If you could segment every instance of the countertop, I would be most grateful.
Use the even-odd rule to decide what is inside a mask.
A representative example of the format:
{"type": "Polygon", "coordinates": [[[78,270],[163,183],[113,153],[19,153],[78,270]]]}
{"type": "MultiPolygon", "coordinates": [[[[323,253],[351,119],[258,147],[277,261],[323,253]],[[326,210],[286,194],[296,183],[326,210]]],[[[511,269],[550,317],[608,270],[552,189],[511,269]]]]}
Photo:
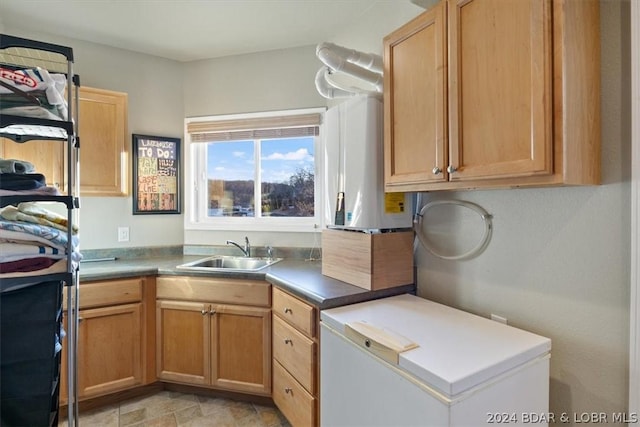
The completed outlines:
{"type": "Polygon", "coordinates": [[[204,255],[180,255],[161,257],[122,259],[111,261],[81,262],[80,271],[80,282],[112,279],[148,275],[173,275],[264,280],[295,295],[320,309],[326,309],[389,296],[415,292],[415,284],[409,284],[391,288],[370,291],[321,274],[321,261],[308,261],[293,259],[285,259],[271,266],[256,272],[196,272],[176,269],[177,265],[207,257],[204,255]]]}

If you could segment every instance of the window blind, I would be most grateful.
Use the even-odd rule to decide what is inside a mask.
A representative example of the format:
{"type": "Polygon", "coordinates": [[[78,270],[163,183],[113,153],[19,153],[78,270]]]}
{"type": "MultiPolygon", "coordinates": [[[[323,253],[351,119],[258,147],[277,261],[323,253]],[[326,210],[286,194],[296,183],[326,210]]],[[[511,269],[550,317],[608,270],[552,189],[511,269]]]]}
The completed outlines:
{"type": "Polygon", "coordinates": [[[240,119],[222,120],[216,120],[193,122],[187,123],[187,132],[191,135],[191,142],[209,142],[235,140],[292,137],[315,136],[319,134],[319,126],[321,122],[321,114],[317,113],[307,114],[240,119]]]}

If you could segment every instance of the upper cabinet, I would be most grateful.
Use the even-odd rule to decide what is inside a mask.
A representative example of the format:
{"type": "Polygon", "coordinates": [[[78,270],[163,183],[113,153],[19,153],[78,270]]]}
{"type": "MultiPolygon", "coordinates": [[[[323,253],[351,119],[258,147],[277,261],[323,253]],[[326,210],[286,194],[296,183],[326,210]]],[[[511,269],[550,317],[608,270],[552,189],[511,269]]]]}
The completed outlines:
{"type": "MultiPolygon", "coordinates": [[[[83,166],[80,178],[81,196],[126,196],[128,192],[128,160],[129,156],[127,132],[127,110],[128,98],[126,93],[83,87],[79,87],[79,117],[80,161],[83,166]]],[[[36,171],[44,175],[48,185],[57,187],[61,192],[65,191],[66,168],[64,146],[56,141],[28,141],[18,144],[0,137],[0,157],[8,159],[25,159],[34,164],[36,171]]]]}
{"type": "Polygon", "coordinates": [[[127,112],[128,98],[126,93],[117,92],[86,87],[81,87],[79,94],[79,113],[81,118],[79,126],[80,144],[80,161],[84,165],[81,177],[81,195],[86,196],[126,196],[128,192],[128,163],[127,112]]]}
{"type": "Polygon", "coordinates": [[[425,191],[450,189],[558,185],[598,184],[600,177],[600,159],[599,4],[592,0],[444,0],[384,39],[385,69],[385,187],[387,191],[425,191]]]}

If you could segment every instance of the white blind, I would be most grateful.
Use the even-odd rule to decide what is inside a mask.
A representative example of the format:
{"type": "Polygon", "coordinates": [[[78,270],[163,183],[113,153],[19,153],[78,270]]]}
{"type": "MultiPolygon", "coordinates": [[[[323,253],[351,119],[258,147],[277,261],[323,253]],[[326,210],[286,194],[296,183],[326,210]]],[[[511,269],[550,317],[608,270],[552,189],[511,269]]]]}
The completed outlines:
{"type": "Polygon", "coordinates": [[[319,127],[321,120],[321,114],[317,113],[307,114],[226,120],[218,120],[191,122],[187,124],[187,132],[191,135],[191,142],[209,142],[246,139],[290,137],[315,136],[319,134],[319,127]]]}

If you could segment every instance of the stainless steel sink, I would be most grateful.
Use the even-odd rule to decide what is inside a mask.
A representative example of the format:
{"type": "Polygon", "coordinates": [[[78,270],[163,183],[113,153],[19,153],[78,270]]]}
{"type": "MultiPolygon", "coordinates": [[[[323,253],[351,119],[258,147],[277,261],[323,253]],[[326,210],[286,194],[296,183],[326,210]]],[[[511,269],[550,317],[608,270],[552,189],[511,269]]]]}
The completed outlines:
{"type": "Polygon", "coordinates": [[[217,255],[183,264],[176,267],[178,269],[198,271],[257,271],[279,262],[282,258],[241,257],[234,256],[217,255]]]}

